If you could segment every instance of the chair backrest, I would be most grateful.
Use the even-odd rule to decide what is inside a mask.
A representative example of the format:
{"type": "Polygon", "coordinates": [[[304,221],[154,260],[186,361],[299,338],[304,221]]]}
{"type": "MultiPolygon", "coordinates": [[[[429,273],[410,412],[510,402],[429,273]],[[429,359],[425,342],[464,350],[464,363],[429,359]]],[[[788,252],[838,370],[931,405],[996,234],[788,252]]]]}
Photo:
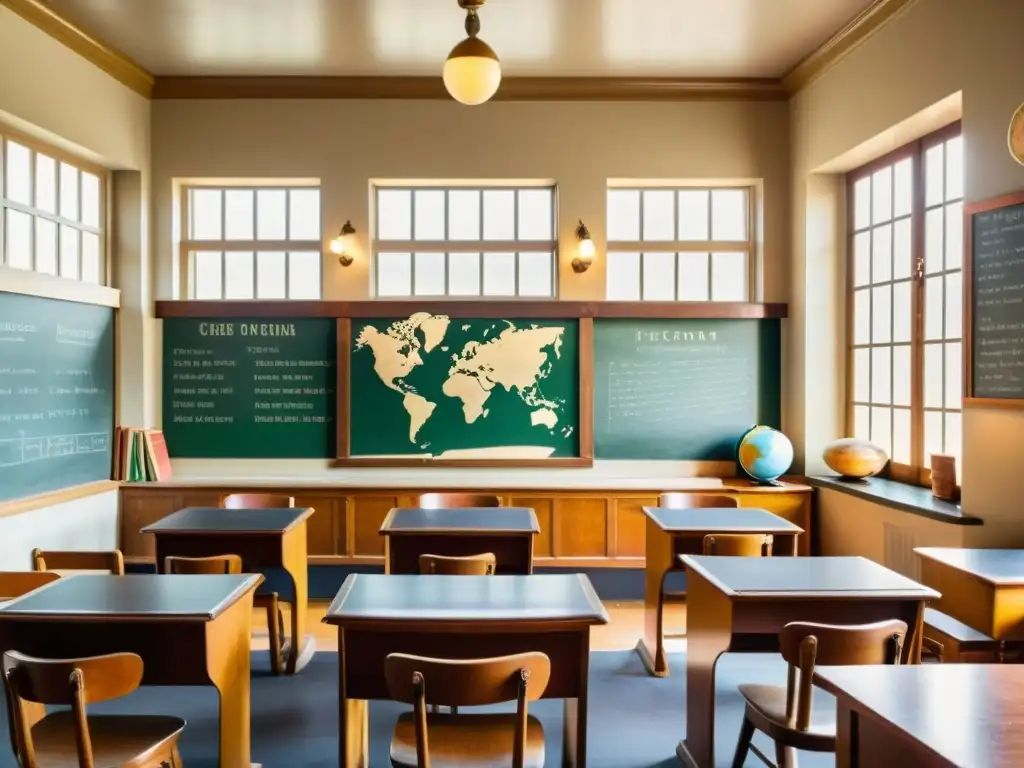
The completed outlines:
{"type": "Polygon", "coordinates": [[[483,553],[476,555],[457,557],[423,554],[419,556],[419,570],[421,574],[448,575],[493,575],[496,567],[496,556],[492,553],[483,553]]]}
{"type": "Polygon", "coordinates": [[[667,492],[659,495],[659,507],[676,509],[697,508],[734,508],[739,506],[738,499],[734,496],[718,494],[681,492],[667,492]]]}
{"type": "Polygon", "coordinates": [[[788,663],[787,696],[787,719],[791,727],[805,732],[809,727],[812,706],[813,674],[816,665],[837,666],[888,664],[899,665],[908,624],[899,620],[889,620],[863,625],[830,625],[805,622],[793,622],[784,626],[779,636],[781,654],[788,663]]]}
{"type": "Polygon", "coordinates": [[[427,723],[427,705],[457,706],[481,706],[513,701],[517,701],[517,723],[512,758],[513,768],[522,768],[526,744],[527,724],[527,701],[535,700],[542,696],[550,680],[551,664],[548,656],[538,651],[502,657],[468,660],[452,660],[420,657],[402,654],[390,654],[385,661],[386,682],[390,697],[396,701],[413,704],[417,750],[418,768],[430,768],[427,723]]]}
{"type": "Polygon", "coordinates": [[[0,601],[12,600],[60,578],[60,574],[52,572],[0,572],[0,601]]]}
{"type": "Polygon", "coordinates": [[[38,572],[47,571],[67,572],[72,571],[101,571],[108,572],[114,575],[123,576],[125,572],[123,555],[119,550],[105,551],[44,551],[37,548],[32,551],[33,569],[38,572]]]}
{"type": "Polygon", "coordinates": [[[240,556],[232,554],[204,557],[192,557],[170,556],[165,557],[164,573],[169,574],[198,575],[237,574],[242,573],[242,561],[240,556]]]}
{"type": "Polygon", "coordinates": [[[229,509],[257,509],[290,508],[295,506],[295,497],[279,494],[255,493],[238,493],[226,495],[221,502],[221,507],[229,509]]]}
{"type": "Polygon", "coordinates": [[[496,495],[468,493],[427,493],[419,496],[418,501],[418,507],[425,509],[440,509],[466,507],[501,507],[501,499],[496,495]]]}
{"type": "Polygon", "coordinates": [[[37,765],[27,704],[58,706],[70,706],[74,714],[78,764],[87,768],[94,767],[91,741],[86,716],[86,705],[125,696],[138,688],[143,676],[143,661],[137,654],[120,653],[88,658],[55,660],[33,658],[10,650],[3,657],[3,668],[11,741],[22,768],[33,768],[37,765]]]}
{"type": "Polygon", "coordinates": [[[772,556],[773,536],[769,534],[710,534],[703,537],[703,555],[753,557],[772,556]]]}

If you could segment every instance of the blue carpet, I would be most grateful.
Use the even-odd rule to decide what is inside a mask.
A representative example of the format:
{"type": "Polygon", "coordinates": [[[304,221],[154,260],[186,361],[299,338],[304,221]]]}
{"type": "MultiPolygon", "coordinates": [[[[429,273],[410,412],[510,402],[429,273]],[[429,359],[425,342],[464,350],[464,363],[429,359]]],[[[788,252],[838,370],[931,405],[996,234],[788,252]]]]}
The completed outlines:
{"type": "MultiPolygon", "coordinates": [[[[670,655],[673,676],[659,679],[649,677],[633,651],[595,652],[591,657],[588,747],[590,768],[676,768],[675,747],[685,729],[685,655],[670,655]]],[[[252,758],[267,768],[337,768],[337,655],[321,652],[297,678],[270,676],[265,653],[254,653],[252,691],[252,758]]],[[[185,768],[217,768],[217,698],[213,688],[145,687],[128,697],[91,708],[93,712],[173,714],[188,720],[180,745],[185,768]]],[[[716,766],[730,766],[744,705],[735,687],[742,682],[785,683],[785,666],[777,655],[730,654],[719,662],[716,709],[716,766]]],[[[405,706],[377,700],[370,705],[371,768],[388,767],[387,748],[395,719],[405,706]]],[[[531,712],[539,717],[546,731],[549,766],[559,766],[561,753],[562,701],[544,700],[531,705],[531,712]]],[[[834,700],[821,690],[815,692],[815,716],[834,719],[834,700]]],[[[834,765],[834,756],[800,753],[800,768],[821,768],[834,765]]],[[[13,766],[6,725],[0,731],[0,767],[13,766]]],[[[760,762],[751,754],[745,766],[761,766],[760,762]]],[[[755,742],[770,750],[770,742],[759,736],[755,742]]]]}

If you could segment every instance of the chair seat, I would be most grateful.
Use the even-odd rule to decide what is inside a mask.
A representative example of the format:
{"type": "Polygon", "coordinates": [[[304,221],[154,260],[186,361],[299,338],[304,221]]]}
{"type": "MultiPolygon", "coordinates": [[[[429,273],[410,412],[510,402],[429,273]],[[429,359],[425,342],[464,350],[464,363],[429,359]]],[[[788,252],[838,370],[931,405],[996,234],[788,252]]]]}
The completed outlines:
{"type": "MultiPolygon", "coordinates": [[[[167,716],[97,715],[87,717],[96,768],[140,768],[144,766],[159,765],[159,758],[169,761],[179,735],[187,724],[182,718],[167,716]]],[[[39,768],[79,768],[76,743],[74,715],[69,709],[47,715],[31,729],[39,768]]]]}
{"type": "MultiPolygon", "coordinates": [[[[515,732],[516,714],[441,714],[428,714],[427,734],[431,768],[507,768],[511,763],[511,753],[515,732]]],[[[391,764],[397,768],[417,768],[415,725],[413,712],[400,715],[395,728],[390,749],[391,764]]],[[[528,716],[524,768],[543,768],[545,760],[544,732],[541,723],[532,716],[528,716]]]]}
{"type": "Polygon", "coordinates": [[[835,719],[822,718],[816,722],[813,710],[812,721],[807,731],[798,731],[788,724],[786,714],[787,691],[785,686],[777,686],[758,684],[745,684],[739,686],[739,691],[753,712],[760,715],[767,723],[758,723],[755,718],[751,718],[757,727],[771,737],[777,738],[776,733],[786,732],[801,743],[792,742],[797,748],[818,751],[834,751],[836,727],[835,719]]]}

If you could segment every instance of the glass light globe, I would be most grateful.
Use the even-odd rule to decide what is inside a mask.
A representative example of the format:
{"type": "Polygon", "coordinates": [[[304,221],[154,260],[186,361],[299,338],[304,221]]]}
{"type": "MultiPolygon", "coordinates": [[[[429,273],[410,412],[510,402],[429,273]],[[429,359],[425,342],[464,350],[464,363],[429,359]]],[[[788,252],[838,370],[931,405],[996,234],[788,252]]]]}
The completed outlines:
{"type": "Polygon", "coordinates": [[[593,240],[589,238],[586,238],[579,241],[578,246],[578,252],[580,257],[584,259],[592,259],[595,254],[595,248],[593,240]]]}
{"type": "Polygon", "coordinates": [[[443,67],[443,81],[448,92],[457,101],[466,105],[478,105],[488,101],[496,92],[501,82],[501,72],[500,63],[495,53],[487,44],[475,37],[468,37],[453,48],[443,67]]]}

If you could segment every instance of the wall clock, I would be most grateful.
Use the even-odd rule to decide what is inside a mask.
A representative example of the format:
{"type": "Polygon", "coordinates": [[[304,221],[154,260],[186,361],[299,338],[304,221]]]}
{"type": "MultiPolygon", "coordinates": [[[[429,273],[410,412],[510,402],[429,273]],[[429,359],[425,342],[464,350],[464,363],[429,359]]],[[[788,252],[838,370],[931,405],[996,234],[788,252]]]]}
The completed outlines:
{"type": "Polygon", "coordinates": [[[1011,119],[1008,131],[1008,144],[1010,153],[1017,162],[1024,165],[1024,104],[1022,104],[1015,111],[1011,119]]]}

